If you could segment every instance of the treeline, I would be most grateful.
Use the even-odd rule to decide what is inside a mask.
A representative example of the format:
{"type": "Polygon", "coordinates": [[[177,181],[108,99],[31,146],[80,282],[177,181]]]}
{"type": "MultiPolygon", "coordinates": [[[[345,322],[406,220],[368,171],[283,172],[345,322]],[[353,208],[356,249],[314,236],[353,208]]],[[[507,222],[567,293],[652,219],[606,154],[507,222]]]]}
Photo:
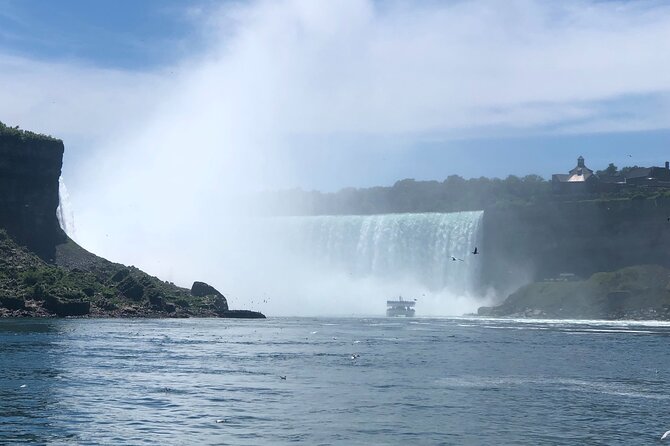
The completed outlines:
{"type": "Polygon", "coordinates": [[[0,121],[0,137],[11,137],[18,138],[22,140],[48,140],[53,141],[58,139],[51,136],[20,129],[19,126],[9,126],[0,121]]]}
{"type": "MultiPolygon", "coordinates": [[[[346,188],[334,193],[327,193],[294,189],[265,194],[265,211],[274,215],[328,215],[437,212],[450,212],[478,210],[519,205],[529,205],[544,201],[606,200],[654,198],[659,195],[669,195],[670,191],[647,188],[628,188],[616,193],[599,193],[575,195],[561,195],[553,193],[551,182],[537,175],[528,175],[521,177],[511,175],[503,179],[485,177],[465,179],[457,175],[451,175],[443,181],[417,181],[413,179],[400,180],[390,187],[354,188],[346,188]]],[[[633,168],[624,166],[617,174],[633,168]]],[[[609,172],[601,171],[601,175],[613,174],[611,167],[609,172]]]]}
{"type": "Polygon", "coordinates": [[[392,187],[346,188],[334,193],[326,193],[296,189],[271,193],[268,201],[274,214],[296,214],[319,215],[431,212],[448,212],[472,210],[479,210],[499,205],[531,203],[551,196],[551,183],[537,175],[529,175],[522,177],[511,175],[504,179],[483,177],[470,179],[465,179],[457,175],[452,175],[443,181],[417,181],[413,179],[406,179],[396,182],[392,187]]]}

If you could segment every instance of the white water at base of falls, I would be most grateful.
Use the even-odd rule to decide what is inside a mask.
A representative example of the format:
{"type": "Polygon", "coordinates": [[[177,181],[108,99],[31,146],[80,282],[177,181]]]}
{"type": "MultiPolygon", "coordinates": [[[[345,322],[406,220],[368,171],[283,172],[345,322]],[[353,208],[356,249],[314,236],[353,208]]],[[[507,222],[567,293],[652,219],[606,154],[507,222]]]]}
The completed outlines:
{"type": "Polygon", "coordinates": [[[343,272],[355,278],[401,279],[414,281],[433,291],[449,290],[453,294],[470,294],[476,289],[479,272],[478,256],[471,253],[479,243],[479,232],[484,211],[468,212],[442,213],[395,214],[360,216],[334,216],[286,217],[279,219],[285,241],[289,243],[286,247],[309,259],[315,266],[343,272]]]}
{"type": "Polygon", "coordinates": [[[75,230],[74,217],[70,202],[70,198],[64,181],[61,175],[59,179],[59,204],[57,208],[57,218],[61,228],[70,238],[75,239],[75,230]]]}
{"type": "Polygon", "coordinates": [[[211,239],[211,246],[219,246],[216,262],[206,262],[199,266],[204,277],[212,277],[230,301],[232,307],[245,307],[264,312],[269,315],[304,316],[327,315],[384,315],[387,300],[401,295],[407,299],[418,299],[416,316],[453,316],[476,311],[479,306],[490,304],[479,293],[480,256],[471,253],[480,243],[483,211],[450,213],[394,214],[359,216],[297,216],[238,221],[231,225],[221,225],[219,233],[225,236],[219,240],[211,239]]]}

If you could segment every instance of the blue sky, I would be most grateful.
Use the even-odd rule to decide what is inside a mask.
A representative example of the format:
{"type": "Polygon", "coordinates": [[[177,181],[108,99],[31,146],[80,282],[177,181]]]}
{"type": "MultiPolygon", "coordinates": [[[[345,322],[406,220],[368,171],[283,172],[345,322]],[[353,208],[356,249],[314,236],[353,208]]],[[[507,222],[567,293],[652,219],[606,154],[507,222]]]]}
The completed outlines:
{"type": "Polygon", "coordinates": [[[200,34],[197,24],[189,18],[185,2],[174,0],[125,0],[103,1],[73,0],[0,0],[0,44],[6,52],[42,60],[74,60],[93,65],[126,69],[147,70],[162,65],[169,65],[187,52],[199,50],[200,34]]]}
{"type": "MultiPolygon", "coordinates": [[[[241,91],[234,105],[248,115],[234,139],[250,145],[258,132],[263,140],[282,141],[266,152],[244,148],[248,163],[272,165],[259,174],[261,187],[297,187],[333,190],[348,186],[386,185],[403,178],[442,179],[454,173],[469,177],[535,173],[545,176],[570,168],[579,154],[595,169],[610,163],[660,164],[670,156],[670,92],[668,83],[647,73],[670,68],[662,39],[668,36],[670,9],[662,2],[566,2],[559,7],[540,1],[513,1],[507,9],[490,2],[415,3],[354,1],[320,7],[297,1],[263,2],[233,2],[158,0],[89,1],[85,0],[0,0],[0,57],[16,71],[7,78],[30,77],[29,86],[46,95],[61,94],[44,107],[37,96],[21,101],[19,89],[4,92],[14,106],[0,107],[0,120],[61,136],[68,147],[65,170],[75,189],[83,186],[82,171],[104,151],[113,150],[114,144],[136,144],[141,137],[143,124],[160,118],[163,98],[179,89],[189,90],[197,73],[210,69],[208,83],[230,75],[231,89],[241,91]],[[278,163],[286,174],[276,180],[266,178],[278,163]],[[49,79],[49,71],[61,73],[58,79],[49,79]],[[359,45],[369,52],[352,55],[359,45]],[[323,107],[330,101],[336,102],[332,110],[323,107]],[[627,62],[630,54],[643,54],[627,62]],[[69,85],[58,84],[65,77],[69,85]]],[[[187,106],[223,115],[212,102],[201,105],[194,101],[187,106]]]]}

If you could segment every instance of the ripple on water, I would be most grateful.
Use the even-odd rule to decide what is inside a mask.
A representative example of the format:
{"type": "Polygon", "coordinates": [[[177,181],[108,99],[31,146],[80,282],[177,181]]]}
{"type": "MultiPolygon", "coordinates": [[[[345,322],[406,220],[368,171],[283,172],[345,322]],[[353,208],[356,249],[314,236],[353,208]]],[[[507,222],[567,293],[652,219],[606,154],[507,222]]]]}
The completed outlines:
{"type": "Polygon", "coordinates": [[[392,320],[367,318],[363,319],[271,319],[254,323],[216,320],[144,321],[86,320],[14,321],[0,320],[0,444],[395,444],[641,444],[659,439],[670,394],[670,367],[665,340],[670,333],[670,324],[661,324],[470,319],[392,320]]]}

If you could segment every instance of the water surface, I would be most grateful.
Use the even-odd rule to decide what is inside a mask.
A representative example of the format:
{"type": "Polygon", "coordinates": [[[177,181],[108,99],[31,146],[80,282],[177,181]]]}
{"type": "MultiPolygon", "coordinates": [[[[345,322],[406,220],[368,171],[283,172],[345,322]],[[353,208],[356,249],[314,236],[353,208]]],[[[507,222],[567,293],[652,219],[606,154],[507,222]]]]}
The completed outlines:
{"type": "Polygon", "coordinates": [[[524,444],[654,444],[670,426],[670,353],[667,346],[670,326],[660,323],[626,323],[494,320],[490,319],[300,319],[280,318],[259,321],[242,321],[203,319],[175,320],[0,320],[0,444],[290,444],[524,444]]]}

